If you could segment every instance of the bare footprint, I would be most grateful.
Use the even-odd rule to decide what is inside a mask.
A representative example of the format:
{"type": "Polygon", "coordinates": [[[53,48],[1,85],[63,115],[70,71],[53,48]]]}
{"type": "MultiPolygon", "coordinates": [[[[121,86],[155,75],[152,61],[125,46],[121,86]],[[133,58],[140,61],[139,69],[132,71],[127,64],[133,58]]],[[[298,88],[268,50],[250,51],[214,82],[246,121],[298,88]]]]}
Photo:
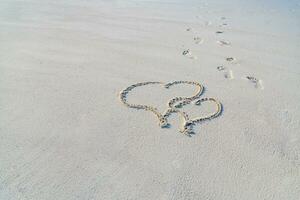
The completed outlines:
{"type": "Polygon", "coordinates": [[[218,71],[222,71],[226,69],[224,66],[218,66],[217,69],[218,71]]]}
{"type": "Polygon", "coordinates": [[[232,57],[228,57],[227,56],[226,61],[231,62],[236,60],[236,59],[232,57]]]}
{"type": "Polygon", "coordinates": [[[224,77],[227,79],[234,79],[233,71],[229,69],[224,72],[224,77]]]}
{"type": "Polygon", "coordinates": [[[201,37],[194,37],[195,44],[202,44],[204,41],[201,37]]]}
{"type": "Polygon", "coordinates": [[[222,40],[220,40],[216,42],[218,43],[218,44],[222,46],[228,46],[232,44],[228,41],[222,40]]]}
{"type": "Polygon", "coordinates": [[[233,71],[224,67],[225,66],[219,66],[218,65],[217,70],[221,72],[222,71],[224,75],[225,78],[228,79],[234,79],[233,71]]]}
{"type": "Polygon", "coordinates": [[[236,59],[237,58],[232,57],[228,57],[224,59],[229,63],[233,65],[240,65],[241,63],[241,61],[236,59]]]}
{"type": "Polygon", "coordinates": [[[254,83],[254,87],[262,90],[264,89],[263,82],[263,81],[252,76],[246,76],[246,79],[252,83],[253,85],[254,83]]]}
{"type": "Polygon", "coordinates": [[[197,57],[192,55],[192,53],[188,48],[186,51],[185,49],[182,53],[182,55],[191,59],[197,59],[197,57]]]}

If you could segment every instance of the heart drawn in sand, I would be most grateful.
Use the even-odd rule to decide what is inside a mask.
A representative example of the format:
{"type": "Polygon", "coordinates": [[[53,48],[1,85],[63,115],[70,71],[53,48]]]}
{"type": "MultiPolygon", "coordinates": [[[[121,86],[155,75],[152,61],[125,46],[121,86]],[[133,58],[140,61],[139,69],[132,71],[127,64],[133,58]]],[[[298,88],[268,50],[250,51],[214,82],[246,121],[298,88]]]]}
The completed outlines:
{"type": "Polygon", "coordinates": [[[181,111],[184,115],[182,115],[184,120],[184,124],[182,129],[179,131],[190,136],[190,134],[194,133],[192,128],[195,124],[200,123],[207,120],[210,120],[217,117],[221,114],[222,110],[222,105],[217,99],[213,98],[200,98],[202,99],[191,100],[193,101],[188,101],[184,102],[184,105],[187,105],[192,103],[197,106],[200,106],[202,102],[213,102],[215,105],[215,111],[204,116],[192,118],[185,112],[181,111]]]}
{"type": "Polygon", "coordinates": [[[160,127],[164,128],[169,126],[167,119],[172,113],[177,113],[182,116],[184,122],[183,127],[180,131],[187,135],[193,134],[192,127],[193,125],[199,122],[217,117],[221,112],[222,108],[221,103],[217,100],[213,98],[206,98],[200,99],[201,94],[202,95],[204,88],[200,83],[192,81],[174,81],[169,83],[157,82],[143,82],[134,84],[126,88],[120,92],[119,98],[123,104],[130,108],[141,109],[152,112],[159,119],[159,123],[160,127]],[[127,94],[135,88],[144,86],[148,85],[157,84],[162,86],[167,89],[175,85],[181,84],[185,84],[192,85],[197,87],[197,91],[193,96],[185,97],[175,97],[168,101],[168,108],[161,114],[156,107],[148,105],[140,104],[132,104],[127,101],[127,94]],[[207,101],[211,101],[215,103],[217,108],[215,112],[207,116],[201,117],[197,117],[193,119],[189,119],[189,115],[185,112],[179,110],[179,108],[185,105],[189,104],[197,99],[195,104],[199,106],[201,102],[207,101]]]}

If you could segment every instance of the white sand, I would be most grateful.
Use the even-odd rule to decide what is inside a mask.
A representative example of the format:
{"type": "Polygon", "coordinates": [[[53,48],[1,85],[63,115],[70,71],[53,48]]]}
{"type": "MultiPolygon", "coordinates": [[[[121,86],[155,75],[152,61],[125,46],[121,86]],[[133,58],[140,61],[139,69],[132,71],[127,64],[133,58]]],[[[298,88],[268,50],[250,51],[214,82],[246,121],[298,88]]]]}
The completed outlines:
{"type": "MultiPolygon", "coordinates": [[[[74,0],[48,1],[30,0],[1,0],[0,8],[0,200],[40,200],[101,199],[122,200],[147,199],[248,200],[298,200],[300,195],[300,40],[300,4],[295,1],[240,1],[234,0],[224,1],[209,0],[203,1],[181,0],[129,1],[74,0]],[[155,117],[150,113],[127,108],[119,102],[117,95],[120,90],[133,83],[144,81],[166,81],[187,80],[200,81],[206,88],[204,96],[219,98],[225,108],[220,117],[195,127],[196,134],[190,138],[178,132],[179,123],[176,115],[171,118],[172,127],[168,129],[159,128],[155,117]],[[186,48],[190,50],[195,59],[181,55],[186,48]],[[260,81],[256,83],[250,81],[247,76],[254,77],[260,81]],[[227,41],[231,45],[220,45],[219,40],[227,41]],[[203,39],[197,45],[194,37],[203,39]],[[234,57],[234,61],[225,61],[229,57],[234,57]],[[216,70],[221,64],[225,70],[216,70]],[[219,35],[215,31],[225,31],[219,35]]],[[[157,87],[139,88],[129,98],[136,103],[155,103],[160,109],[165,108],[166,101],[175,95],[188,95],[194,89],[182,86],[168,91],[157,87]]],[[[199,108],[189,108],[193,116],[199,115],[199,108]]]]}

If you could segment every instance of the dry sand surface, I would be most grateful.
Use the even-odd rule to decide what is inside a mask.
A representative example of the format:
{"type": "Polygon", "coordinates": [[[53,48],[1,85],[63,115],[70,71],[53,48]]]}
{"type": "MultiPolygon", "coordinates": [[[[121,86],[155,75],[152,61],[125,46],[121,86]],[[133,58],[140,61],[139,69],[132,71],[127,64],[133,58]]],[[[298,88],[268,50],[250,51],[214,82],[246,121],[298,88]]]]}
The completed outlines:
{"type": "MultiPolygon", "coordinates": [[[[0,200],[206,200],[298,200],[300,196],[300,6],[299,1],[269,0],[264,1],[212,0],[75,0],[0,0],[0,200]],[[121,90],[137,82],[158,81],[166,83],[177,80],[196,81],[205,87],[202,97],[214,97],[223,104],[223,111],[219,117],[194,125],[194,135],[188,137],[178,130],[182,125],[182,119],[173,113],[168,120],[171,126],[167,128],[160,128],[156,117],[149,111],[133,109],[122,105],[118,95],[121,90]]],[[[193,85],[181,84],[167,89],[157,85],[138,87],[128,93],[128,101],[135,104],[145,104],[154,106],[161,112],[168,108],[167,101],[177,96],[191,96],[197,90],[193,85]]],[[[188,113],[191,118],[200,117],[215,110],[213,102],[203,102],[199,107],[192,103],[179,109],[188,113]]]]}

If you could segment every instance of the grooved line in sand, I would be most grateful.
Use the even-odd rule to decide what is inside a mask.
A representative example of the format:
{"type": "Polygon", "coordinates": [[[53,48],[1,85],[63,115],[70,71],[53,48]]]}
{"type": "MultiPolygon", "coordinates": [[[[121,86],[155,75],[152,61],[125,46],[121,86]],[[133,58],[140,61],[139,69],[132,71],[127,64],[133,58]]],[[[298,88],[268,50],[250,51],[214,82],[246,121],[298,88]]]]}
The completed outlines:
{"type": "Polygon", "coordinates": [[[204,98],[200,99],[201,94],[202,95],[204,88],[200,83],[192,81],[174,81],[169,83],[157,82],[142,82],[134,84],[126,88],[120,92],[119,97],[121,101],[126,107],[137,109],[141,109],[152,112],[159,120],[159,125],[161,128],[165,128],[169,127],[169,122],[168,124],[167,118],[173,113],[178,113],[182,117],[184,122],[182,127],[179,131],[189,136],[193,133],[192,127],[197,123],[201,122],[215,118],[221,114],[222,110],[222,105],[217,99],[213,98],[204,98]],[[134,104],[128,103],[127,98],[128,93],[134,89],[134,88],[143,86],[148,85],[154,85],[156,84],[161,85],[167,89],[172,86],[179,84],[186,84],[193,85],[197,87],[197,92],[193,96],[189,97],[175,97],[168,101],[168,107],[166,111],[161,114],[156,107],[142,104],[134,104]],[[178,110],[183,106],[189,104],[194,101],[197,100],[194,105],[199,105],[203,102],[208,101],[214,102],[216,105],[216,111],[208,115],[203,117],[198,117],[190,120],[188,113],[178,110]]]}

